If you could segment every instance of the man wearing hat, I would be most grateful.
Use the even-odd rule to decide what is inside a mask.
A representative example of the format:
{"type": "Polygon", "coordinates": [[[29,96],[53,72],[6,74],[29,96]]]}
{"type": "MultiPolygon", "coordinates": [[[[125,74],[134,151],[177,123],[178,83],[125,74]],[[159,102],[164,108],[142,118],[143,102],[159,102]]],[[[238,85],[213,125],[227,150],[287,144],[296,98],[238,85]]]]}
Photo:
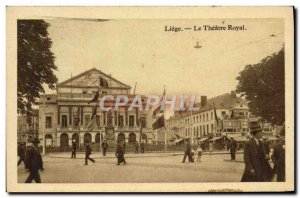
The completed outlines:
{"type": "Polygon", "coordinates": [[[126,162],[124,156],[125,152],[124,147],[124,142],[123,140],[119,140],[117,146],[116,152],[115,155],[117,158],[117,164],[115,165],[121,165],[119,164],[123,162],[125,166],[126,162]]]}
{"type": "Polygon", "coordinates": [[[107,143],[106,139],[104,139],[101,145],[103,154],[103,156],[106,156],[106,152],[108,147],[108,143],[107,143]]]}
{"type": "Polygon", "coordinates": [[[73,139],[72,144],[72,153],[71,158],[76,158],[76,153],[77,145],[75,139],[73,139]]]}
{"type": "Polygon", "coordinates": [[[268,157],[266,154],[263,144],[260,140],[262,137],[262,129],[260,125],[259,121],[251,121],[253,122],[249,122],[249,124],[250,132],[253,137],[245,144],[244,151],[244,156],[245,168],[244,173],[242,177],[241,182],[264,182],[271,181],[272,177],[273,177],[272,172],[272,170],[268,161],[267,162],[268,157]]]}
{"type": "Polygon", "coordinates": [[[91,153],[91,149],[90,144],[88,140],[86,140],[85,151],[85,164],[83,165],[88,165],[88,160],[93,161],[91,162],[95,163],[95,160],[92,158],[90,158],[91,153]]]}
{"type": "Polygon", "coordinates": [[[188,157],[189,162],[194,162],[191,155],[191,148],[192,150],[191,145],[189,139],[185,139],[185,143],[186,145],[184,155],[182,162],[183,163],[185,163],[186,157],[188,157]]]}
{"type": "Polygon", "coordinates": [[[38,145],[41,142],[36,138],[34,138],[32,142],[32,145],[27,148],[25,162],[25,168],[29,170],[29,175],[25,182],[26,183],[31,183],[33,179],[36,183],[41,183],[41,179],[40,177],[39,170],[43,171],[43,163],[41,155],[39,150],[38,145]]]}
{"type": "Polygon", "coordinates": [[[230,141],[228,145],[230,152],[231,156],[231,160],[235,160],[236,151],[237,147],[237,143],[232,136],[230,139],[230,141]]]}
{"type": "Polygon", "coordinates": [[[283,136],[279,136],[276,144],[275,144],[273,152],[271,158],[274,164],[274,172],[277,176],[277,182],[285,182],[285,140],[283,136]]]}

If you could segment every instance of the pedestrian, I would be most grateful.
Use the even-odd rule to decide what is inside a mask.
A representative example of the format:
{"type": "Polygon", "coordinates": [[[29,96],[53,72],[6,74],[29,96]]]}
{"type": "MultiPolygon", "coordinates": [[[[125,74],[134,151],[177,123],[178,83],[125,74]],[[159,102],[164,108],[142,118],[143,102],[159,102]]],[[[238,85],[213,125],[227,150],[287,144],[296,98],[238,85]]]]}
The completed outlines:
{"type": "Polygon", "coordinates": [[[135,146],[135,153],[138,154],[139,150],[139,145],[138,141],[136,141],[135,146]]]}
{"type": "Polygon", "coordinates": [[[17,165],[18,166],[23,162],[25,165],[25,154],[26,150],[25,143],[20,143],[20,145],[18,147],[18,153],[19,159],[17,165]]]}
{"type": "Polygon", "coordinates": [[[245,167],[243,175],[241,179],[241,182],[270,182],[273,177],[273,175],[271,167],[268,161],[268,157],[266,154],[263,144],[260,140],[262,137],[262,129],[260,125],[259,121],[250,121],[249,124],[250,132],[253,137],[247,142],[246,143],[244,149],[244,157],[245,167]]]}
{"type": "Polygon", "coordinates": [[[106,140],[105,138],[101,145],[102,149],[103,156],[106,156],[107,148],[108,148],[108,144],[106,140]]]}
{"type": "Polygon", "coordinates": [[[269,158],[270,154],[270,147],[266,137],[264,137],[263,140],[263,144],[266,154],[266,156],[267,154],[269,158]]]}
{"type": "Polygon", "coordinates": [[[274,164],[274,173],[276,174],[277,178],[276,177],[277,182],[285,182],[285,141],[283,136],[279,137],[278,137],[277,143],[274,145],[274,149],[271,158],[274,164]]]}
{"type": "Polygon", "coordinates": [[[205,152],[206,148],[205,150],[205,143],[203,142],[201,142],[201,147],[203,152],[205,152]]]}
{"type": "Polygon", "coordinates": [[[92,153],[92,152],[89,141],[87,139],[85,147],[85,164],[83,165],[88,165],[88,160],[93,161],[91,162],[95,163],[95,161],[92,157],[91,159],[90,156],[92,153]]]}
{"type": "Polygon", "coordinates": [[[75,139],[73,139],[72,144],[72,151],[71,158],[76,158],[76,153],[77,145],[75,139]]]}
{"type": "Polygon", "coordinates": [[[186,138],[185,143],[186,147],[185,148],[184,156],[182,162],[182,163],[186,163],[185,162],[187,155],[188,157],[189,162],[194,162],[191,156],[191,145],[189,140],[187,139],[186,138]]]}
{"type": "Polygon", "coordinates": [[[145,144],[143,140],[140,145],[141,149],[141,153],[144,153],[145,151],[145,144]]]}
{"type": "Polygon", "coordinates": [[[195,151],[192,147],[191,151],[191,155],[192,161],[194,161],[195,151]]]}
{"type": "Polygon", "coordinates": [[[229,144],[229,148],[231,156],[231,160],[235,160],[237,146],[237,142],[235,141],[233,137],[231,137],[230,140],[229,144]]]}
{"type": "Polygon", "coordinates": [[[201,147],[201,146],[200,144],[196,151],[197,158],[197,162],[201,162],[201,158],[203,150],[201,147]]]}
{"type": "Polygon", "coordinates": [[[117,158],[117,164],[115,165],[121,165],[119,164],[123,162],[125,166],[126,163],[124,155],[125,154],[124,149],[124,143],[122,140],[118,142],[117,149],[115,155],[117,158]]]}
{"type": "Polygon", "coordinates": [[[39,139],[35,138],[32,141],[32,145],[27,148],[26,153],[25,164],[25,168],[28,169],[29,173],[29,175],[26,180],[25,183],[30,183],[34,180],[37,183],[41,183],[41,179],[40,177],[39,170],[43,171],[44,170],[43,166],[43,162],[42,157],[39,150],[38,145],[40,143],[39,139]]]}
{"type": "Polygon", "coordinates": [[[213,141],[209,142],[209,155],[213,155],[213,142],[211,142],[213,141]]]}

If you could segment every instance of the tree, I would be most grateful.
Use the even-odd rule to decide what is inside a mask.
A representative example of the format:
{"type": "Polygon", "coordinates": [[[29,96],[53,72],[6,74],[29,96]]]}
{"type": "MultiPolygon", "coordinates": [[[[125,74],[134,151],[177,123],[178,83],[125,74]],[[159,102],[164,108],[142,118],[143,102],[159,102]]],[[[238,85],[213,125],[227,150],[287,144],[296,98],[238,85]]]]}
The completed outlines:
{"type": "Polygon", "coordinates": [[[54,63],[55,58],[53,54],[50,50],[52,43],[51,39],[48,37],[48,33],[47,28],[51,25],[43,20],[18,20],[17,25],[17,112],[22,115],[26,114],[27,116],[31,117],[31,110],[33,106],[37,104],[37,100],[40,96],[41,93],[45,93],[43,86],[46,83],[50,89],[54,89],[57,82],[57,78],[54,74],[53,71],[57,69],[54,63]]]}
{"type": "Polygon", "coordinates": [[[265,58],[258,63],[253,65],[247,65],[244,70],[240,72],[238,78],[237,76],[238,84],[236,90],[236,92],[241,94],[243,96],[249,101],[248,105],[251,113],[256,116],[259,116],[263,119],[273,124],[278,124],[282,125],[285,120],[285,75],[284,68],[285,70],[284,48],[282,48],[279,52],[265,58]]]}

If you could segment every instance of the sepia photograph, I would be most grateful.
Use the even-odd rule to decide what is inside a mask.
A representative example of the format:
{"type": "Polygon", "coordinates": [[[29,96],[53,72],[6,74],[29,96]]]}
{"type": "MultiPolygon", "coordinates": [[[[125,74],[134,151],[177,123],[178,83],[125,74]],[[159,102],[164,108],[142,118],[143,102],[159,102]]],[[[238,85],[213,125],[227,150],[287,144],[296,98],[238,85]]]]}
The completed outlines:
{"type": "Polygon", "coordinates": [[[293,7],[7,7],[7,142],[7,191],[12,192],[276,192],[294,192],[294,30],[293,7]]]}

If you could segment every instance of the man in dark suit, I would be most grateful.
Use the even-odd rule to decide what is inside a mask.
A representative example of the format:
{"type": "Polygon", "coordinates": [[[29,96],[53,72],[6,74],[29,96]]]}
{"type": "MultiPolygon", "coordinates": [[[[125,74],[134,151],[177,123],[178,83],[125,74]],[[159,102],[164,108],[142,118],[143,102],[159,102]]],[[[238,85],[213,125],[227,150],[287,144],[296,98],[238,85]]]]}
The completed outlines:
{"type": "Polygon", "coordinates": [[[29,175],[25,182],[26,183],[30,183],[34,180],[37,183],[41,183],[41,179],[40,177],[39,170],[44,171],[42,158],[39,150],[38,145],[41,142],[36,138],[34,138],[32,142],[32,145],[27,148],[25,162],[25,168],[29,170],[29,175]]]}
{"type": "Polygon", "coordinates": [[[121,139],[121,141],[119,141],[117,145],[117,149],[115,155],[117,158],[117,165],[121,165],[119,164],[123,162],[125,166],[126,162],[124,156],[125,152],[124,151],[124,143],[121,139]]]}
{"type": "Polygon", "coordinates": [[[144,153],[145,151],[145,143],[142,141],[140,145],[141,149],[141,153],[144,153]]]}
{"type": "Polygon", "coordinates": [[[279,141],[274,145],[274,149],[271,158],[274,164],[274,173],[277,174],[277,182],[285,182],[285,144],[284,137],[279,137],[277,141],[279,141]]]}
{"type": "Polygon", "coordinates": [[[262,137],[262,130],[259,121],[251,121],[253,122],[249,122],[250,132],[251,133],[253,137],[245,144],[244,153],[245,170],[241,180],[243,182],[266,182],[271,181],[272,177],[273,177],[272,172],[272,170],[268,161],[267,162],[268,157],[265,152],[265,150],[263,144],[260,140],[262,137]]]}
{"type": "Polygon", "coordinates": [[[17,165],[18,167],[23,161],[25,165],[25,154],[26,150],[25,143],[21,143],[18,147],[18,153],[19,159],[17,165]]]}
{"type": "Polygon", "coordinates": [[[231,160],[235,160],[236,151],[237,147],[237,144],[236,139],[235,141],[233,137],[231,137],[231,139],[228,145],[230,152],[231,156],[231,160]]]}
{"type": "Polygon", "coordinates": [[[135,153],[138,154],[139,150],[139,145],[138,141],[136,141],[135,146],[135,153]]]}
{"type": "Polygon", "coordinates": [[[71,158],[76,158],[76,153],[77,145],[75,139],[72,141],[72,153],[71,158]]]}
{"type": "Polygon", "coordinates": [[[186,146],[184,156],[182,162],[182,163],[186,163],[185,162],[187,155],[188,157],[189,162],[194,162],[191,155],[191,145],[189,140],[187,138],[185,141],[186,146]]]}
{"type": "Polygon", "coordinates": [[[95,163],[95,160],[92,158],[90,158],[91,152],[92,151],[90,146],[89,141],[86,141],[85,152],[85,164],[83,165],[88,165],[88,160],[93,161],[91,162],[95,163]]]}
{"type": "Polygon", "coordinates": [[[108,144],[106,140],[104,140],[101,145],[102,149],[103,156],[106,156],[106,152],[108,147],[108,144]]]}

